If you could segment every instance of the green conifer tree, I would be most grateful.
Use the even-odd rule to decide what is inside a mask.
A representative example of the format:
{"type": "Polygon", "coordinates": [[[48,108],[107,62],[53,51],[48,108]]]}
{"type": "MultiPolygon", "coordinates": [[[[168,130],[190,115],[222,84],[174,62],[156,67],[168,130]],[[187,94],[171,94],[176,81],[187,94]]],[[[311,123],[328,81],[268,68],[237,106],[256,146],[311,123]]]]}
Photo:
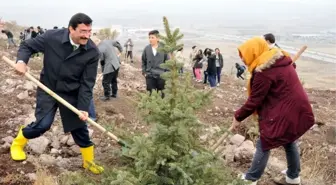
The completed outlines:
{"type": "Polygon", "coordinates": [[[151,95],[147,94],[143,94],[139,109],[143,116],[145,121],[150,124],[152,129],[148,136],[137,136],[133,138],[133,142],[130,149],[123,154],[133,159],[124,169],[114,171],[113,180],[109,180],[109,184],[120,185],[231,185],[240,185],[244,183],[234,178],[231,171],[225,167],[223,163],[210,152],[201,146],[198,135],[200,127],[199,123],[195,115],[195,111],[210,100],[210,92],[206,93],[200,90],[196,90],[192,85],[191,75],[187,74],[180,77],[177,70],[184,65],[175,60],[175,52],[184,45],[179,42],[183,37],[178,28],[171,32],[166,16],[163,20],[166,36],[160,35],[160,39],[163,45],[159,50],[168,54],[171,58],[161,66],[169,70],[162,77],[167,81],[164,92],[166,96],[162,99],[160,93],[154,92],[151,95]]]}

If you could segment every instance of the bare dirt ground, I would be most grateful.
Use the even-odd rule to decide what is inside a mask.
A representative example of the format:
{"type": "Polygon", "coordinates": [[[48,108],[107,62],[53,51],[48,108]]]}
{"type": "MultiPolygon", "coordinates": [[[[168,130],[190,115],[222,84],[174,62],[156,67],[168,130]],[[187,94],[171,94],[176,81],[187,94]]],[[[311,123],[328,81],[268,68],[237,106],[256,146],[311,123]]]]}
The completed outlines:
{"type": "MultiPolygon", "coordinates": [[[[305,185],[332,185],[335,180],[335,155],[336,151],[335,142],[335,120],[336,92],[328,90],[306,89],[315,113],[317,125],[304,135],[299,141],[302,169],[302,178],[305,185]]],[[[136,110],[137,102],[137,93],[145,91],[145,82],[140,70],[140,65],[137,61],[136,64],[123,63],[120,73],[118,98],[105,102],[100,101],[99,98],[102,94],[101,79],[96,84],[94,97],[98,120],[97,122],[109,128],[118,136],[130,136],[135,133],[147,133],[148,127],[142,121],[136,110]]],[[[35,89],[30,89],[25,86],[26,80],[14,74],[11,68],[1,61],[0,66],[2,70],[0,74],[0,139],[5,138],[9,136],[15,137],[19,126],[31,120],[35,102],[35,89]],[[24,92],[29,92],[21,101],[18,95],[24,92]]],[[[201,122],[210,128],[228,128],[231,123],[234,111],[246,101],[246,90],[244,81],[236,79],[228,74],[223,74],[221,85],[215,91],[211,102],[201,110],[197,114],[201,122]]],[[[39,167],[46,163],[39,163],[37,159],[41,159],[41,156],[35,153],[28,153],[28,160],[24,162],[15,162],[10,159],[9,150],[8,141],[0,140],[0,180],[0,185],[31,185],[37,179],[33,177],[39,167]]],[[[117,145],[93,127],[93,140],[96,145],[96,158],[102,164],[109,167],[118,165],[118,160],[113,153],[119,150],[117,145]]],[[[61,154],[60,160],[69,162],[65,165],[51,164],[47,168],[55,178],[65,171],[77,171],[85,173],[80,166],[80,154],[66,153],[61,154]]],[[[273,185],[271,179],[280,173],[282,167],[286,168],[285,155],[283,149],[280,148],[272,151],[272,157],[278,159],[278,162],[272,162],[279,165],[279,171],[267,170],[259,184],[264,185],[273,185]]],[[[238,172],[247,171],[251,161],[234,161],[228,165],[238,172]]],[[[253,126],[254,120],[248,119],[242,126],[239,133],[254,141],[255,135],[247,133],[247,126],[253,126]]],[[[36,77],[41,67],[41,59],[33,59],[29,64],[36,77]]],[[[52,136],[60,126],[57,118],[54,125],[49,133],[48,138],[52,136]]],[[[205,144],[214,142],[220,135],[216,134],[208,137],[205,144]]],[[[195,87],[203,89],[207,85],[195,83],[195,87]]],[[[10,56],[9,52],[1,52],[0,56],[10,56]]],[[[66,151],[69,147],[61,145],[61,149],[66,151]]],[[[47,146],[46,154],[50,152],[51,147],[47,146]]]]}

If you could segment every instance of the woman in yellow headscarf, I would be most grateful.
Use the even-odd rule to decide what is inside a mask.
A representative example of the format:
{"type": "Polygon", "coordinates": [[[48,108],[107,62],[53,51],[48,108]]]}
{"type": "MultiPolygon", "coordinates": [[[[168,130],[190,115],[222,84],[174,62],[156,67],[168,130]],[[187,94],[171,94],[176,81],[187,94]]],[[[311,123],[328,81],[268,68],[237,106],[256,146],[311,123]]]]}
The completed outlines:
{"type": "Polygon", "coordinates": [[[255,182],[261,177],[267,164],[270,150],[281,146],[285,147],[288,165],[287,175],[276,180],[276,182],[282,184],[300,184],[301,180],[299,175],[300,169],[300,158],[295,141],[314,125],[314,116],[306,93],[303,88],[296,72],[292,64],[292,60],[287,53],[276,47],[271,49],[263,37],[255,37],[245,42],[238,48],[239,54],[242,60],[246,65],[251,75],[248,85],[248,92],[249,96],[247,101],[240,109],[235,112],[233,123],[231,128],[235,130],[243,120],[255,112],[258,116],[260,136],[256,143],[256,152],[251,166],[247,173],[243,175],[243,179],[255,182]]]}

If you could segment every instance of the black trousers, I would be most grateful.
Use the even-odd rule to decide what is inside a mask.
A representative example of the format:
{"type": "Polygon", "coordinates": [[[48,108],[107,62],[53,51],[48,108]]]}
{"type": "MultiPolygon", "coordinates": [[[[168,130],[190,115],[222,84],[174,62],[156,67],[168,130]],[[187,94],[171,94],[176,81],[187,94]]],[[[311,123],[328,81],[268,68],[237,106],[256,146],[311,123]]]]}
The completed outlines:
{"type": "Polygon", "coordinates": [[[106,74],[103,75],[102,84],[102,85],[104,89],[104,96],[108,97],[112,95],[112,96],[116,96],[117,95],[118,87],[117,81],[119,70],[120,69],[118,69],[114,71],[114,72],[106,74]]]}
{"type": "MultiPolygon", "coordinates": [[[[23,127],[22,133],[23,131],[23,136],[28,139],[33,139],[38,137],[42,135],[51,128],[58,107],[56,106],[51,109],[49,113],[48,113],[38,122],[34,122],[24,128],[23,127]]],[[[71,134],[75,142],[79,147],[84,148],[89,147],[93,145],[89,137],[89,132],[86,124],[84,124],[83,127],[71,131],[71,134]]],[[[37,110],[40,107],[36,107],[37,110]]]]}
{"type": "Polygon", "coordinates": [[[146,76],[146,80],[147,92],[148,90],[151,94],[153,90],[160,91],[161,91],[162,95],[163,98],[164,96],[164,95],[162,91],[164,90],[165,86],[165,80],[160,77],[146,76]]]}
{"type": "Polygon", "coordinates": [[[192,68],[194,78],[196,78],[195,69],[195,67],[192,68]]]}
{"type": "Polygon", "coordinates": [[[127,51],[126,59],[127,58],[131,57],[130,58],[132,62],[133,60],[133,52],[131,51],[127,51]]]}

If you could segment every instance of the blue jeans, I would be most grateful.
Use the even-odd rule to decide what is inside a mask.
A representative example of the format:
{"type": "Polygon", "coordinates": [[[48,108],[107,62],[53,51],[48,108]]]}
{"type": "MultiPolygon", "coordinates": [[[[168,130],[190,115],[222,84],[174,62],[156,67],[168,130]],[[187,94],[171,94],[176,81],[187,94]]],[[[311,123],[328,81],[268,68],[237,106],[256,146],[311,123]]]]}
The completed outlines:
{"type": "MultiPolygon", "coordinates": [[[[33,139],[39,137],[44,134],[44,133],[50,129],[54,121],[54,119],[57,109],[56,105],[52,110],[45,115],[39,122],[33,122],[24,128],[22,129],[23,135],[25,138],[29,139],[33,139]]],[[[79,147],[84,148],[92,146],[93,144],[90,139],[87,125],[86,124],[82,127],[71,131],[71,134],[75,142],[79,147]]]]}
{"type": "Polygon", "coordinates": [[[222,68],[220,67],[216,67],[217,71],[216,70],[217,74],[216,73],[217,77],[217,82],[220,83],[221,81],[221,74],[222,68]]]}
{"type": "Polygon", "coordinates": [[[9,46],[14,45],[12,46],[16,46],[16,45],[13,38],[8,38],[8,42],[9,46]]]}
{"type": "MultiPolygon", "coordinates": [[[[256,152],[253,159],[251,167],[248,170],[245,177],[246,180],[255,181],[259,180],[265,169],[269,158],[270,150],[266,151],[262,151],[261,142],[259,138],[256,143],[256,152]]],[[[283,146],[286,152],[287,164],[288,169],[287,170],[287,176],[292,179],[299,177],[299,174],[301,170],[300,167],[300,157],[297,145],[295,142],[293,142],[283,146]]]]}
{"type": "Polygon", "coordinates": [[[93,99],[91,99],[90,104],[88,111],[89,117],[90,118],[95,121],[96,121],[97,117],[96,119],[96,115],[94,103],[93,99]]]}
{"type": "Polygon", "coordinates": [[[210,74],[212,75],[208,74],[208,78],[210,85],[210,87],[216,87],[217,83],[216,82],[216,75],[210,74]]]}

